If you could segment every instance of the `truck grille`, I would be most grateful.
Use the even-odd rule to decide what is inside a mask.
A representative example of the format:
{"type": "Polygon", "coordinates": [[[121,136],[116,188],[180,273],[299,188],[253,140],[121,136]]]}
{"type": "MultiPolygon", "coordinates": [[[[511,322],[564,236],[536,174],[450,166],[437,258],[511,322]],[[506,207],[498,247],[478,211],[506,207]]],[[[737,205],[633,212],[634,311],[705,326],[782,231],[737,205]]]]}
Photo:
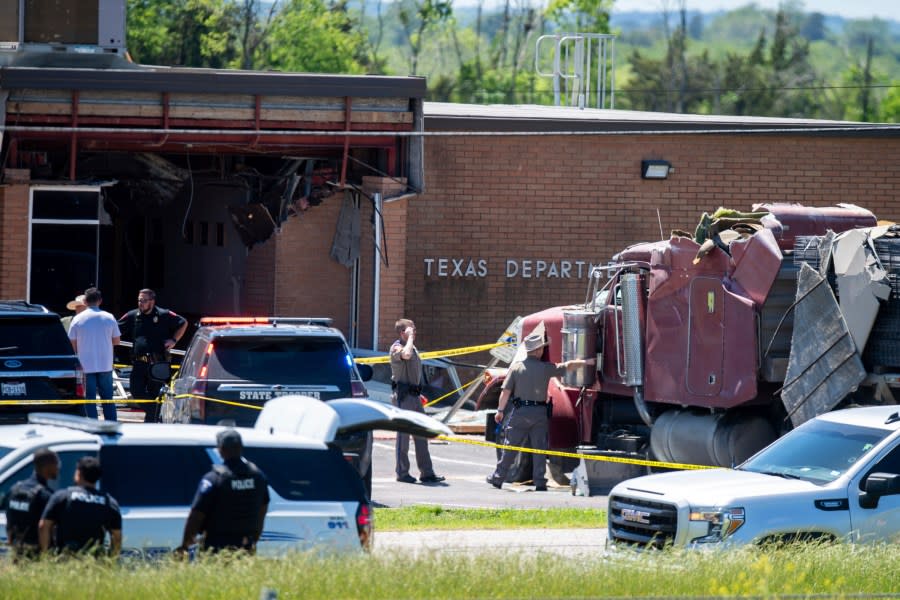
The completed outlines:
{"type": "Polygon", "coordinates": [[[608,513],[608,538],[615,543],[648,546],[660,548],[673,542],[677,531],[677,508],[670,504],[620,496],[616,495],[609,498],[608,513]]]}

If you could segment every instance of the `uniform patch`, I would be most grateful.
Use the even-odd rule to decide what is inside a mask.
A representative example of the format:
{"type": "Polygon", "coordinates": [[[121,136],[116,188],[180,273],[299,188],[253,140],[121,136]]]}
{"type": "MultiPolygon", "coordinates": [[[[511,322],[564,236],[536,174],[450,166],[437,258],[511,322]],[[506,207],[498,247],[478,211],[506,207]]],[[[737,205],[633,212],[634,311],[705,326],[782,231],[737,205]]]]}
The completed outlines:
{"type": "Polygon", "coordinates": [[[28,502],[17,500],[10,500],[9,504],[9,508],[13,510],[24,512],[28,512],[30,509],[30,503],[28,502]]]}
{"type": "Polygon", "coordinates": [[[234,490],[251,490],[255,489],[255,482],[253,478],[249,478],[247,479],[242,479],[238,480],[236,479],[231,481],[231,488],[234,490]]]}
{"type": "Polygon", "coordinates": [[[101,495],[96,495],[85,492],[76,491],[71,493],[70,498],[73,501],[82,502],[90,504],[106,505],[107,501],[106,497],[101,495]]]}

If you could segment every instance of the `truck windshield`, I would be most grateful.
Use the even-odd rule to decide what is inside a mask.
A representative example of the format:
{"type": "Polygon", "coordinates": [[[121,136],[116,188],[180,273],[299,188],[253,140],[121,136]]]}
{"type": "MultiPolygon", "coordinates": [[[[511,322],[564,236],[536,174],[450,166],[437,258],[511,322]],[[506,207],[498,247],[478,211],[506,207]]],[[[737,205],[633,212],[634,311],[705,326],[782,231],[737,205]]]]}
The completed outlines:
{"type": "Polygon", "coordinates": [[[890,433],[890,431],[814,420],[806,423],[778,440],[741,465],[738,469],[795,479],[804,479],[820,486],[838,478],[871,450],[890,433]]]}

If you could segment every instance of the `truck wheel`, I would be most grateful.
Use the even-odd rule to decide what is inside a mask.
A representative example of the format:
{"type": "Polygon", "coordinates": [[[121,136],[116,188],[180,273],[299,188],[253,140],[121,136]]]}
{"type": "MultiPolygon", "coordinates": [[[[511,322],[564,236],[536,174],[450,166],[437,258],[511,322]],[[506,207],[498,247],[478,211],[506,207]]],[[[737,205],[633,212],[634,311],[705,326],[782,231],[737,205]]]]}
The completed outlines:
{"type": "MultiPolygon", "coordinates": [[[[567,474],[572,472],[577,466],[579,462],[578,459],[569,457],[549,456],[547,462],[548,470],[553,481],[559,485],[564,486],[570,485],[570,478],[567,474]]],[[[574,452],[574,448],[566,448],[565,452],[574,452]]]]}

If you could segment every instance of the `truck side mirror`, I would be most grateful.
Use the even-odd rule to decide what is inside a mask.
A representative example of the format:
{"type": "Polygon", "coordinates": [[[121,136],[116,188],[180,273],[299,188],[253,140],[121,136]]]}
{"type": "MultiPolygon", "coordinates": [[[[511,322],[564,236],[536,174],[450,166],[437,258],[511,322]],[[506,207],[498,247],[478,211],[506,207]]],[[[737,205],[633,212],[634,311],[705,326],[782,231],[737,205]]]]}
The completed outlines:
{"type": "Polygon", "coordinates": [[[887,495],[891,495],[900,493],[900,474],[878,472],[869,474],[863,487],[863,493],[860,494],[860,507],[869,509],[877,508],[880,497],[887,495]]]}
{"type": "Polygon", "coordinates": [[[874,494],[880,496],[895,494],[900,493],[900,474],[876,472],[869,475],[864,488],[867,493],[874,494]]]}

